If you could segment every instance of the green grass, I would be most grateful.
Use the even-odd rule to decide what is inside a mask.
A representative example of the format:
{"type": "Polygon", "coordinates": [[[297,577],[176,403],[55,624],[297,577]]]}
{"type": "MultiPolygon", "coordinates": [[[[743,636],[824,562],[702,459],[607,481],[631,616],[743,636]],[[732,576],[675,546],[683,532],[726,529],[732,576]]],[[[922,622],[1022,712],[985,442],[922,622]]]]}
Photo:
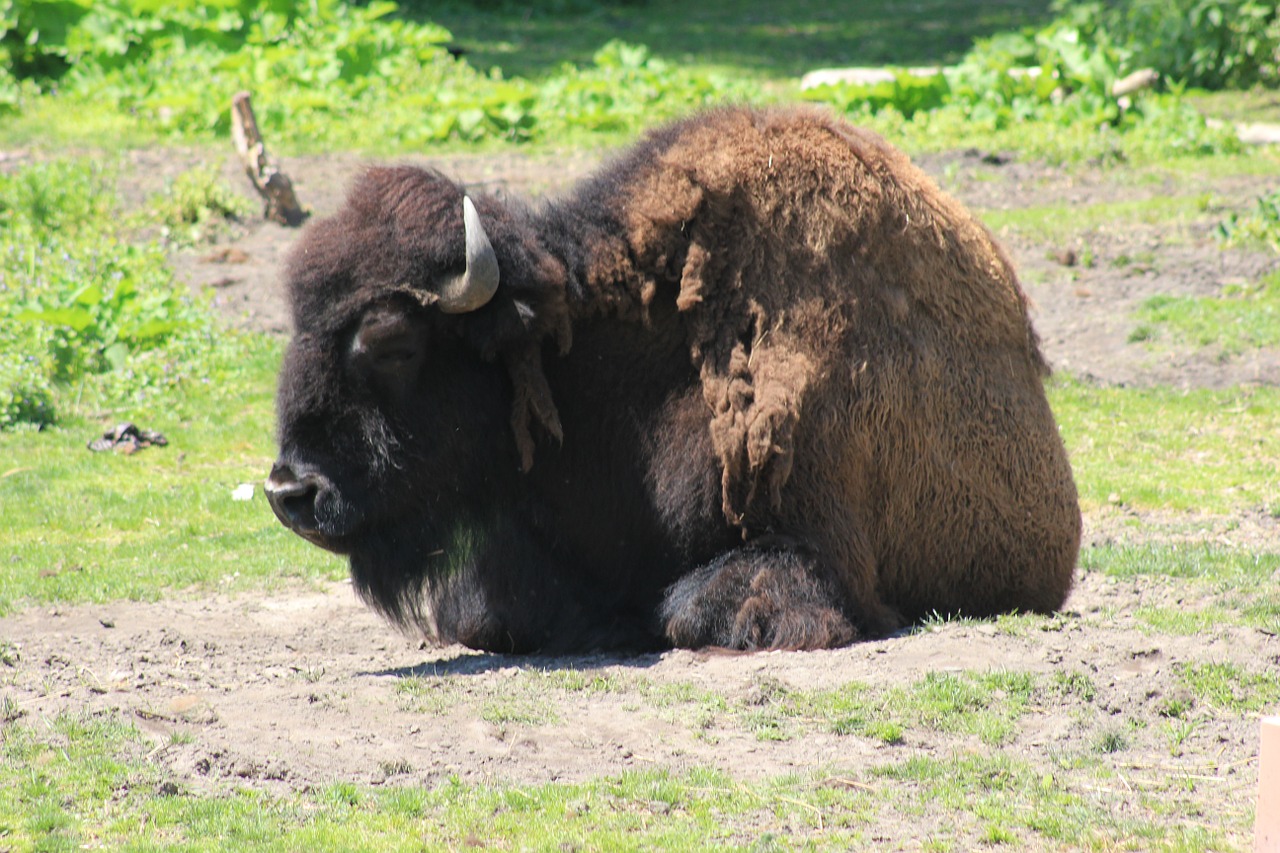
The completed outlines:
{"type": "Polygon", "coordinates": [[[1154,633],[1188,636],[1210,636],[1228,626],[1240,626],[1280,634],[1280,592],[1273,580],[1280,567],[1280,554],[1250,549],[1200,545],[1147,544],[1143,545],[1112,545],[1088,547],[1081,551],[1080,564],[1082,572],[1100,571],[1113,578],[1152,578],[1166,584],[1175,584],[1186,592],[1185,598],[1193,598],[1166,605],[1147,605],[1136,610],[1134,615],[1154,633]],[[1199,597],[1198,604],[1191,594],[1199,597]]]}
{"type": "Polygon", "coordinates": [[[906,814],[916,816],[916,834],[937,849],[974,850],[974,840],[990,842],[992,838],[1013,839],[1015,849],[1033,839],[1050,849],[1061,846],[1072,849],[1131,849],[1136,843],[1141,849],[1194,850],[1222,843],[1222,834],[1210,828],[1167,822],[1145,795],[1124,796],[1105,782],[1108,769],[1096,759],[1056,759],[1046,770],[999,753],[993,755],[915,756],[873,768],[873,778],[911,789],[914,803],[906,806],[906,814]],[[964,814],[977,839],[950,823],[947,814],[964,814]],[[1094,783],[1078,787],[1067,780],[1084,770],[1092,774],[1094,783]],[[1105,802],[1128,803],[1129,808],[1106,807],[1105,802]]]}
{"type": "Polygon", "coordinates": [[[1138,324],[1130,336],[1132,341],[1144,341],[1153,347],[1168,342],[1214,348],[1224,356],[1234,356],[1249,350],[1280,345],[1280,273],[1274,273],[1256,284],[1226,286],[1220,295],[1206,297],[1158,295],[1145,300],[1134,316],[1138,324]]]}
{"type": "Polygon", "coordinates": [[[1225,587],[1251,588],[1250,595],[1280,567],[1280,555],[1261,553],[1244,549],[1228,549],[1203,544],[1190,546],[1154,545],[1132,546],[1099,546],[1082,551],[1081,568],[1087,571],[1102,571],[1114,578],[1159,577],[1180,580],[1194,580],[1216,583],[1225,587]]]}
{"type": "Polygon", "coordinates": [[[428,787],[377,788],[341,782],[282,797],[240,788],[213,798],[186,790],[146,757],[155,748],[129,723],[113,715],[65,714],[53,719],[7,724],[0,749],[0,839],[16,849],[73,850],[85,847],[207,850],[443,850],[464,847],[626,849],[846,849],[870,845],[884,827],[909,822],[911,837],[933,850],[964,850],[994,840],[1017,845],[1113,848],[1119,845],[1157,850],[1216,849],[1242,840],[1242,833],[1219,815],[1189,819],[1174,780],[1141,780],[1139,791],[1117,796],[1129,783],[1112,779],[1108,758],[1118,743],[1113,737],[1096,756],[1058,757],[1036,766],[1005,754],[905,755],[872,762],[852,775],[815,771],[746,783],[712,770],[634,772],[585,782],[536,785],[471,785],[450,779],[428,787]]]}
{"type": "Polygon", "coordinates": [[[855,681],[828,691],[794,691],[778,686],[755,707],[742,708],[738,717],[760,740],[785,740],[801,736],[815,728],[841,735],[857,735],[892,746],[901,744],[909,733],[932,732],[971,736],[990,746],[999,746],[1013,739],[1017,722],[1027,710],[1039,686],[1033,674],[998,672],[982,673],[929,673],[910,686],[880,689],[855,681]]]}
{"type": "Polygon", "coordinates": [[[130,410],[90,417],[76,416],[49,430],[0,433],[0,501],[5,517],[0,543],[6,564],[0,575],[0,614],[37,603],[153,599],[189,588],[238,590],[272,588],[296,580],[336,579],[346,572],[341,561],[303,542],[279,525],[263,499],[260,486],[273,459],[272,392],[282,344],[264,337],[252,338],[246,361],[205,387],[192,389],[179,399],[162,398],[130,410]],[[86,443],[120,420],[134,420],[142,427],[160,431],[169,439],[168,447],[146,449],[131,456],[87,451],[86,443]],[[252,501],[233,501],[231,491],[244,482],[259,485],[252,501]]]}
{"type": "Polygon", "coordinates": [[[1225,515],[1247,510],[1280,510],[1280,483],[1275,476],[1275,459],[1280,458],[1280,390],[1265,387],[1183,391],[1164,387],[1138,389],[1098,387],[1061,376],[1050,381],[1050,399],[1069,453],[1085,511],[1111,504],[1141,509],[1163,509],[1225,515]]]}
{"type": "Polygon", "coordinates": [[[1054,244],[1067,238],[1098,230],[1136,224],[1183,225],[1204,214],[1209,200],[1201,195],[1185,196],[1165,195],[1144,199],[1131,199],[1082,205],[1067,203],[999,210],[992,209],[977,211],[977,215],[988,227],[999,233],[1012,233],[1033,241],[1054,244]]]}
{"type": "Polygon", "coordinates": [[[1196,107],[1206,114],[1224,121],[1256,123],[1254,122],[1280,123],[1280,92],[1270,89],[1260,87],[1247,91],[1197,91],[1189,93],[1189,98],[1196,107]]]}
{"type": "Polygon", "coordinates": [[[655,681],[642,676],[606,675],[578,669],[546,669],[522,667],[503,683],[471,683],[450,677],[431,675],[411,675],[398,680],[396,689],[403,707],[414,712],[440,717],[466,706],[482,718],[497,725],[542,726],[561,723],[553,708],[555,703],[569,696],[626,695],[635,697],[637,704],[662,712],[673,709],[677,714],[694,713],[717,719],[731,710],[724,697],[690,682],[655,681]]]}
{"type": "MultiPolygon", "coordinates": [[[[1089,203],[1056,203],[1023,207],[975,209],[975,214],[997,234],[1013,234],[1028,240],[1054,245],[1071,238],[1087,239],[1091,232],[1138,226],[1160,226],[1175,234],[1188,228],[1203,229],[1204,223],[1211,221],[1219,203],[1214,197],[1193,186],[1183,191],[1170,192],[1170,184],[1186,184],[1187,173],[1214,180],[1255,177],[1262,181],[1274,175],[1280,164],[1275,153],[1266,148],[1226,153],[1219,156],[1190,158],[1173,151],[1109,173],[1108,180],[1125,189],[1133,198],[1089,203]]],[[[1138,258],[1119,258],[1112,262],[1120,266],[1142,261],[1138,258]]],[[[944,137],[954,148],[955,139],[944,137]]]]}
{"type": "Polygon", "coordinates": [[[545,726],[563,722],[553,709],[574,693],[636,697],[636,710],[670,717],[674,721],[701,720],[698,726],[714,738],[716,731],[748,730],[760,741],[786,741],[817,731],[868,738],[889,745],[901,744],[908,733],[931,732],[972,736],[993,747],[1010,742],[1021,717],[1043,697],[1080,696],[1055,682],[1047,686],[1030,673],[1002,672],[929,673],[912,685],[887,689],[851,681],[831,690],[794,690],[772,679],[758,679],[749,695],[736,701],[688,682],[656,682],[643,676],[611,675],[606,679],[595,678],[584,688],[570,686],[587,676],[582,671],[523,668],[500,682],[472,682],[439,676],[408,676],[396,685],[404,708],[435,717],[466,711],[496,725],[545,726]]]}
{"type": "Polygon", "coordinates": [[[912,3],[800,0],[785,3],[751,0],[692,5],[674,0],[592,3],[581,0],[546,0],[529,4],[494,2],[429,3],[407,0],[400,5],[406,14],[433,20],[451,31],[455,43],[467,51],[466,58],[477,69],[501,68],[505,75],[540,78],[554,72],[562,62],[585,63],[603,43],[615,38],[648,45],[664,59],[685,64],[699,64],[761,80],[796,77],[819,67],[892,64],[902,66],[950,64],[959,60],[977,38],[1003,31],[1043,25],[1051,18],[1049,0],[987,2],[934,0],[912,3]]]}
{"type": "Polygon", "coordinates": [[[1134,612],[1134,616],[1154,634],[1165,635],[1211,637],[1225,626],[1241,623],[1240,615],[1226,608],[1216,605],[1210,605],[1189,610],[1186,606],[1167,607],[1153,606],[1138,607],[1134,612]]]}
{"type": "Polygon", "coordinates": [[[1280,673],[1274,669],[1252,672],[1230,663],[1196,663],[1184,662],[1175,666],[1179,681],[1199,702],[1207,704],[1217,713],[1230,714],[1254,714],[1264,711],[1273,711],[1280,703],[1280,673]]]}

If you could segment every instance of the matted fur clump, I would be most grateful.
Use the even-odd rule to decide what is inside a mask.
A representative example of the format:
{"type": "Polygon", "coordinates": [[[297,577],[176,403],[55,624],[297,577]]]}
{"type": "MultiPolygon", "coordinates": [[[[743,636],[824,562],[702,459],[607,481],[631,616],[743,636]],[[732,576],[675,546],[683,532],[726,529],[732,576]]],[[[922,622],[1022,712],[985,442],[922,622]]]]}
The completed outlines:
{"type": "Polygon", "coordinates": [[[279,406],[281,455],[267,487],[280,520],[307,538],[350,557],[356,584],[374,607],[439,639],[504,651],[663,644],[817,648],[884,633],[930,612],[981,614],[1058,608],[1070,588],[1081,531],[1072,474],[1041,384],[1047,371],[1011,264],[983,226],[881,138],[810,110],[724,109],[658,130],[567,197],[533,207],[472,195],[475,218],[464,223],[463,187],[436,173],[406,168],[369,171],[339,215],[312,228],[294,255],[288,277],[297,333],[282,373],[279,406]],[[481,307],[455,311],[448,302],[462,280],[480,279],[481,307]]]}

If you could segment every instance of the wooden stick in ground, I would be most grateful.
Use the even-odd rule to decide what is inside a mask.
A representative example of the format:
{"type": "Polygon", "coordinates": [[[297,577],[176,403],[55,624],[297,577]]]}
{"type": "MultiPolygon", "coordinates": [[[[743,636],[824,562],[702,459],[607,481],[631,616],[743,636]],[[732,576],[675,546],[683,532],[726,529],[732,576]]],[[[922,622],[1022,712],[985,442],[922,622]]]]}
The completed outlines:
{"type": "Polygon", "coordinates": [[[297,199],[290,179],[270,163],[250,102],[251,95],[247,92],[239,92],[232,98],[232,130],[233,140],[250,180],[265,202],[264,217],[288,226],[299,226],[306,217],[297,199]]]}

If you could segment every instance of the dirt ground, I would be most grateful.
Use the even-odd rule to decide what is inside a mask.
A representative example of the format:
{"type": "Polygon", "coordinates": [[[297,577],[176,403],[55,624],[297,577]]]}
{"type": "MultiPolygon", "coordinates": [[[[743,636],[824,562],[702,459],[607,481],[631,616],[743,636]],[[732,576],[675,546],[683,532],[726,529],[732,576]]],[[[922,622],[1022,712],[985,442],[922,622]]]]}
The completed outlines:
{"type": "MultiPolygon", "coordinates": [[[[346,583],[288,595],[198,598],[33,610],[0,620],[0,637],[17,645],[21,659],[5,675],[6,690],[32,718],[71,708],[119,709],[155,738],[153,755],[181,786],[198,791],[248,785],[285,793],[340,780],[377,784],[431,784],[446,778],[524,783],[585,779],[636,768],[715,766],[743,780],[821,768],[865,780],[867,767],[919,754],[937,756],[986,748],[970,737],[910,728],[899,746],[802,725],[800,735],[774,741],[759,738],[736,712],[706,715],[643,698],[640,685],[691,685],[723,695],[732,709],[768,703],[770,685],[809,691],[857,680],[878,687],[915,684],[928,672],[991,669],[1088,675],[1099,694],[1043,702],[1021,718],[1009,752],[1037,767],[1064,753],[1095,754],[1098,737],[1117,728],[1129,733],[1127,747],[1111,756],[1116,775],[1095,796],[1135,802],[1175,778],[1191,778],[1206,826],[1230,825],[1232,842],[1248,843],[1238,830],[1256,786],[1257,719],[1197,709],[1198,724],[1179,749],[1171,748],[1168,703],[1180,699],[1174,667],[1179,661],[1233,662],[1251,670],[1280,664],[1280,639],[1255,630],[1225,627],[1192,638],[1153,633],[1135,615],[1142,607],[1203,605],[1193,589],[1147,580],[1118,580],[1083,573],[1063,615],[1032,630],[1007,630],[996,623],[953,623],[834,651],[729,655],[682,651],[639,657],[513,658],[435,647],[399,635],[360,605],[346,583]],[[574,690],[538,682],[541,670],[581,669],[633,686],[619,691],[574,690]],[[552,706],[523,714],[495,711],[504,697],[552,706]],[[440,699],[424,700],[403,686],[413,674],[440,699]]],[[[1228,210],[1245,210],[1262,190],[1257,179],[1187,176],[1160,182],[1127,181],[1104,169],[1060,169],[970,151],[920,160],[944,186],[974,207],[987,210],[1156,198],[1192,188],[1210,199],[1203,216],[1190,224],[1094,230],[1053,246],[1003,234],[1036,306],[1035,317],[1048,357],[1058,368],[1108,384],[1196,387],[1280,382],[1280,353],[1269,349],[1235,357],[1167,342],[1158,349],[1130,342],[1133,307],[1150,294],[1213,294],[1229,283],[1255,280],[1278,263],[1268,254],[1221,249],[1210,231],[1228,210]]],[[[279,264],[298,234],[270,224],[244,224],[209,245],[174,253],[177,273],[199,289],[213,289],[219,306],[236,324],[286,334],[287,320],[277,285],[279,264]]],[[[1116,508],[1087,518],[1086,543],[1181,538],[1252,550],[1280,551],[1280,522],[1263,512],[1235,519],[1202,519],[1169,514],[1132,515],[1116,508]]],[[[555,193],[596,166],[599,157],[502,155],[436,158],[431,164],[484,189],[515,194],[555,193]]],[[[303,203],[320,217],[335,210],[362,159],[338,156],[285,161],[303,203]]],[[[133,191],[140,197],[200,158],[192,152],[138,153],[133,191]]],[[[235,187],[245,182],[230,156],[222,166],[235,187]]]]}

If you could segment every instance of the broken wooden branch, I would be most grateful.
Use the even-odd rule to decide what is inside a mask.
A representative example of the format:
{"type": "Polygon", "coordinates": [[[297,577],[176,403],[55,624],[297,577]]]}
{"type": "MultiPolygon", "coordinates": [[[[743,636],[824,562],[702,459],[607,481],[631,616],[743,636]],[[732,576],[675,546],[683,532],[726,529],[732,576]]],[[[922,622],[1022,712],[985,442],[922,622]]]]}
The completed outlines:
{"type": "Polygon", "coordinates": [[[307,216],[298,202],[290,178],[270,163],[250,102],[251,96],[249,92],[242,91],[232,97],[232,134],[234,143],[250,180],[264,200],[264,217],[288,226],[299,226],[307,216]]]}
{"type": "Polygon", "coordinates": [[[1159,82],[1160,76],[1158,72],[1150,68],[1143,68],[1113,82],[1111,88],[1111,93],[1113,97],[1119,98],[1150,87],[1159,82]]]}

